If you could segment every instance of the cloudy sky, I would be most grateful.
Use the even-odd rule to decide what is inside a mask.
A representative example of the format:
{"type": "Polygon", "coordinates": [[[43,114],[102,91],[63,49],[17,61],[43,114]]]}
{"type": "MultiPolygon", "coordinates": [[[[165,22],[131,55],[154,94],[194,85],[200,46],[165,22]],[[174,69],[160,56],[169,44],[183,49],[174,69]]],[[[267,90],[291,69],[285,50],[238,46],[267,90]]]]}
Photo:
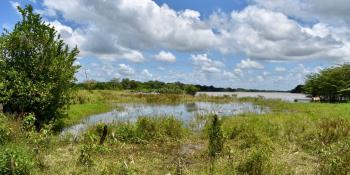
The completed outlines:
{"type": "Polygon", "coordinates": [[[197,84],[218,86],[222,87],[288,90],[299,84],[304,82],[305,75],[318,71],[326,67],[350,61],[350,5],[349,0],[208,0],[66,0],[0,0],[0,24],[2,28],[11,29],[20,17],[15,7],[31,3],[34,7],[36,12],[41,14],[46,22],[55,27],[68,45],[72,47],[77,46],[81,50],[76,64],[80,64],[82,68],[76,75],[79,81],[85,81],[84,70],[88,73],[88,78],[100,81],[107,81],[113,78],[129,78],[142,81],[155,80],[170,82],[178,81],[197,84]]]}

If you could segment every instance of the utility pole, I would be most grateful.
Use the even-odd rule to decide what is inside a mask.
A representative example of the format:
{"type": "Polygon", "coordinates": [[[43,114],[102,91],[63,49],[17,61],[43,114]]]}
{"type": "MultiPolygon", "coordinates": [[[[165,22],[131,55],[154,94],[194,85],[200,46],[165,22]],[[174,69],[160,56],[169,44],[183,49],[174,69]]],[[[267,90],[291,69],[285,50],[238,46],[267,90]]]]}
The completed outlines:
{"type": "Polygon", "coordinates": [[[85,67],[84,69],[86,81],[88,81],[87,71],[85,67]]]}

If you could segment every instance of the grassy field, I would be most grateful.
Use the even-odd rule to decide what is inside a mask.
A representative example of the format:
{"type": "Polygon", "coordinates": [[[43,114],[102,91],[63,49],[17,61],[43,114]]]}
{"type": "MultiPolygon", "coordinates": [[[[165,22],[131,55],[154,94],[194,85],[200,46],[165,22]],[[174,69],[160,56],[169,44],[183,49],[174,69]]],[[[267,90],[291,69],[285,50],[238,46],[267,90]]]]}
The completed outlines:
{"type": "Polygon", "coordinates": [[[105,143],[99,144],[103,126],[98,124],[80,137],[67,136],[63,137],[52,133],[49,125],[39,133],[33,131],[24,123],[8,116],[0,115],[0,152],[0,174],[132,174],[209,174],[210,161],[214,163],[213,174],[347,174],[350,170],[350,104],[288,103],[275,100],[253,99],[240,99],[209,97],[198,97],[171,95],[158,95],[132,94],[128,92],[98,91],[91,92],[83,91],[74,99],[76,104],[70,108],[69,116],[66,120],[67,126],[75,123],[83,117],[91,114],[110,110],[114,104],[119,102],[148,103],[175,103],[191,101],[207,101],[226,102],[230,100],[249,102],[270,107],[271,112],[266,114],[244,114],[234,117],[221,117],[221,126],[224,142],[223,150],[214,161],[208,156],[208,132],[211,116],[201,116],[190,126],[194,126],[203,122],[207,123],[201,132],[196,132],[189,128],[184,127],[184,123],[171,117],[158,118],[142,117],[135,123],[115,123],[109,126],[107,137],[105,143]]]}

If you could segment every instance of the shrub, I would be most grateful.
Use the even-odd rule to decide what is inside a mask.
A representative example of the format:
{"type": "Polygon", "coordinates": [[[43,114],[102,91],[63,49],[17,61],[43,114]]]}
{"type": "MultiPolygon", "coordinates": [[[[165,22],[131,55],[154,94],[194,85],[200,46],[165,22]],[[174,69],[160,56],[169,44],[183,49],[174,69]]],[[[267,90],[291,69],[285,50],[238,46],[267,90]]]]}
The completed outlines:
{"type": "Polygon", "coordinates": [[[0,98],[0,103],[4,104],[4,111],[16,113],[33,113],[36,118],[36,125],[38,129],[44,124],[63,116],[65,108],[69,105],[71,88],[75,80],[74,75],[79,67],[73,65],[79,52],[77,48],[69,49],[68,47],[59,36],[54,28],[43,21],[40,15],[34,14],[32,6],[28,5],[24,9],[17,7],[22,16],[22,21],[18,22],[11,32],[7,31],[0,37],[0,76],[1,80],[0,85],[0,96],[2,97],[5,93],[6,99],[0,98]]]}
{"type": "Polygon", "coordinates": [[[0,155],[0,174],[5,175],[14,175],[12,174],[20,175],[24,175],[31,174],[31,173],[34,169],[34,165],[35,165],[31,158],[26,153],[25,155],[24,151],[13,149],[9,149],[5,148],[0,155]]]}
{"type": "Polygon", "coordinates": [[[210,125],[208,130],[209,144],[208,148],[209,154],[210,157],[214,157],[223,150],[223,144],[224,140],[223,135],[221,128],[221,121],[220,121],[218,116],[217,115],[213,115],[212,119],[210,121],[210,125]]]}
{"type": "Polygon", "coordinates": [[[35,123],[36,119],[34,115],[30,113],[28,114],[27,114],[24,118],[22,122],[22,126],[23,130],[28,131],[34,131],[35,127],[35,123]]]}

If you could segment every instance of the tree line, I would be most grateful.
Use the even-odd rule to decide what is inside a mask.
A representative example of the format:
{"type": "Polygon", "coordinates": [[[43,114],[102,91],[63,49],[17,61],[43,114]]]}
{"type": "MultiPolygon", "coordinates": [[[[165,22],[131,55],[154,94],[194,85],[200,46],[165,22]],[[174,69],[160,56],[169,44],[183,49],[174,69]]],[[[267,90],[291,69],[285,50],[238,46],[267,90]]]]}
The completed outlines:
{"type": "Polygon", "coordinates": [[[238,89],[228,87],[226,88],[212,86],[202,85],[184,84],[186,83],[176,82],[168,83],[155,80],[151,81],[144,82],[133,80],[127,79],[129,78],[119,79],[116,78],[106,82],[101,82],[93,80],[89,80],[81,83],[76,83],[75,86],[77,89],[92,90],[129,90],[148,93],[151,92],[157,93],[180,94],[189,94],[194,95],[197,91],[206,92],[286,92],[284,91],[260,90],[255,89],[251,89],[237,88],[238,89]]]}
{"type": "Polygon", "coordinates": [[[179,82],[171,83],[167,83],[159,81],[150,81],[144,82],[133,80],[126,78],[120,80],[120,79],[115,78],[107,82],[102,82],[91,80],[86,81],[81,83],[76,83],[75,86],[77,89],[92,90],[130,90],[140,92],[151,93],[155,93],[178,94],[189,94],[194,95],[199,89],[198,87],[194,85],[181,83],[179,82]]]}

